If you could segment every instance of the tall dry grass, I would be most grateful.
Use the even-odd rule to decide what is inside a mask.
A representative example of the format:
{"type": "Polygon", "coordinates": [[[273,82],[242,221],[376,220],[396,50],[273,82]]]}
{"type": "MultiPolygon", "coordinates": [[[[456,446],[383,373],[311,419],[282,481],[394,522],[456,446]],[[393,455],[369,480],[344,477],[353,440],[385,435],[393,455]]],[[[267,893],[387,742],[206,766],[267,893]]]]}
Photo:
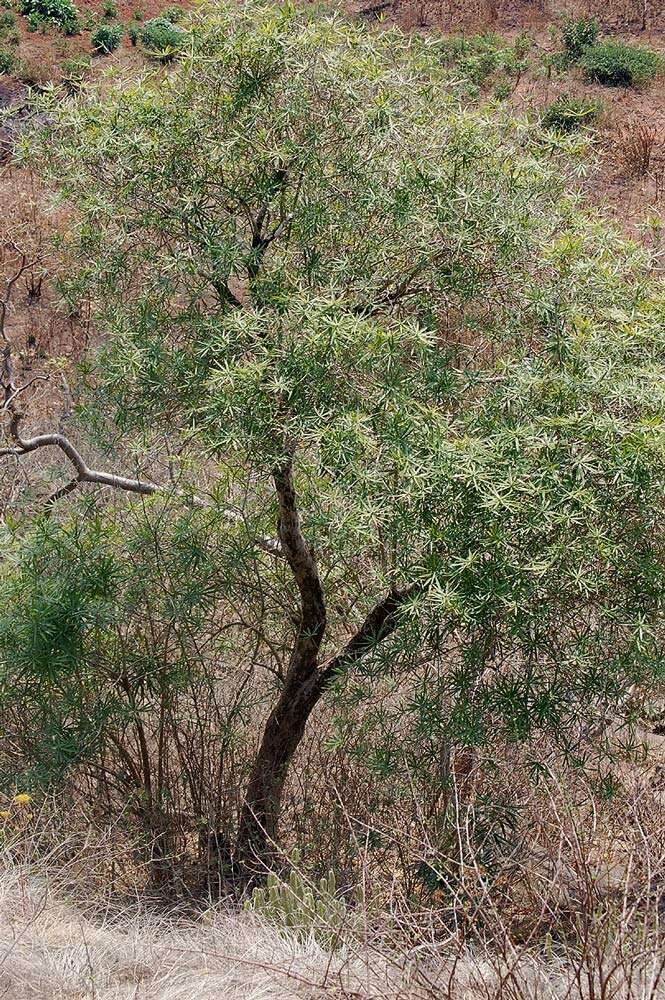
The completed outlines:
{"type": "MultiPolygon", "coordinates": [[[[199,907],[153,905],[136,877],[133,893],[126,873],[138,857],[112,828],[103,839],[68,838],[61,829],[43,830],[43,816],[17,823],[0,860],[0,995],[8,1000],[83,998],[94,1000],[301,1000],[327,997],[348,1000],[643,1000],[665,999],[665,844],[662,837],[663,802],[648,772],[635,769],[622,773],[623,790],[610,799],[588,797],[569,774],[525,798],[522,820],[531,824],[526,837],[509,847],[491,870],[474,821],[474,798],[468,787],[458,790],[453,831],[446,854],[425,822],[393,834],[393,869],[385,851],[378,866],[368,829],[364,841],[356,822],[358,884],[340,888],[349,914],[332,948],[313,927],[293,931],[259,913],[244,913],[234,898],[199,907]],[[399,854],[409,858],[409,871],[425,865],[435,883],[419,894],[399,870],[399,854]]],[[[316,894],[316,866],[305,853],[298,874],[316,894]]]]}

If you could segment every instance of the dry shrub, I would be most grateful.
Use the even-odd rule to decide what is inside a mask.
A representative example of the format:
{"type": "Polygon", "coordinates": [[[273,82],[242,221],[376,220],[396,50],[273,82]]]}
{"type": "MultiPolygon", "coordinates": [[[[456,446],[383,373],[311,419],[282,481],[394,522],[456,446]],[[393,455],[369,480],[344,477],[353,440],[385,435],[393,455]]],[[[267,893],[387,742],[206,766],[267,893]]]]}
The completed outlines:
{"type": "Polygon", "coordinates": [[[657,165],[653,172],[654,180],[654,189],[655,201],[658,202],[665,200],[665,162],[660,161],[657,165]]]}
{"type": "MultiPolygon", "coordinates": [[[[219,904],[194,917],[175,909],[158,912],[102,889],[103,858],[112,841],[106,840],[102,849],[64,843],[45,853],[31,834],[0,858],[0,984],[5,1000],[41,1000],[65,996],[111,1000],[133,997],[149,1000],[324,1000],[563,1000],[663,1000],[665,949],[662,921],[664,854],[657,801],[647,788],[635,788],[615,802],[584,801],[581,785],[570,789],[555,781],[529,797],[524,813],[532,823],[529,853],[513,857],[513,899],[485,864],[473,828],[473,800],[455,802],[457,857],[444,855],[416,822],[409,831],[396,831],[413,859],[419,855],[449,879],[426,906],[417,907],[397,885],[379,904],[370,891],[346,896],[360,907],[333,951],[321,944],[321,936],[295,936],[286,928],[240,912],[232,903],[219,904]],[[531,912],[531,919],[521,929],[513,911],[521,907],[531,912]]],[[[360,854],[366,889],[371,890],[371,851],[360,854]]]]}
{"type": "Polygon", "coordinates": [[[620,132],[617,139],[617,148],[620,159],[626,171],[630,176],[643,177],[649,173],[652,163],[655,151],[662,141],[662,132],[654,123],[631,123],[620,132]]]}
{"type": "Polygon", "coordinates": [[[20,81],[30,87],[41,89],[58,80],[59,76],[59,68],[58,63],[54,55],[44,49],[37,55],[26,55],[19,62],[15,74],[20,81]]]}

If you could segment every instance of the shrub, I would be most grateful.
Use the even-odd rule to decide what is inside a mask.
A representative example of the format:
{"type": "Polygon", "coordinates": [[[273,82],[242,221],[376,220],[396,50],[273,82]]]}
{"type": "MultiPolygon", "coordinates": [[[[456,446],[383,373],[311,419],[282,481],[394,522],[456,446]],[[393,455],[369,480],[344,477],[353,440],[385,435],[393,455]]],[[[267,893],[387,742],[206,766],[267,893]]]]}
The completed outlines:
{"type": "Polygon", "coordinates": [[[55,68],[52,60],[42,54],[41,58],[33,57],[23,58],[16,63],[13,72],[15,77],[29,86],[39,90],[46,88],[54,78],[54,74],[55,68]]]}
{"type": "Polygon", "coordinates": [[[91,36],[91,43],[93,50],[102,55],[110,54],[118,48],[123,32],[122,25],[114,25],[100,24],[93,32],[91,36]]]}
{"type": "Polygon", "coordinates": [[[542,126],[557,132],[568,133],[576,131],[583,127],[592,123],[597,120],[601,112],[601,106],[596,102],[565,95],[556,99],[544,112],[540,120],[542,126]]]}
{"type": "Polygon", "coordinates": [[[610,86],[626,86],[643,84],[654,78],[661,68],[662,58],[658,53],[645,47],[629,45],[619,41],[610,40],[601,44],[593,45],[585,51],[581,61],[586,77],[590,80],[610,86]]]}
{"type": "Polygon", "coordinates": [[[162,12],[162,17],[174,24],[182,20],[185,12],[179,5],[173,5],[162,12]]]}
{"type": "Polygon", "coordinates": [[[106,0],[102,8],[102,14],[105,19],[111,20],[117,17],[118,10],[116,3],[112,0],[106,0]]]}
{"type": "Polygon", "coordinates": [[[0,38],[5,45],[16,46],[20,40],[20,35],[16,28],[16,19],[13,13],[7,10],[3,10],[0,14],[0,38]]]}
{"type": "Polygon", "coordinates": [[[572,60],[578,60],[590,46],[596,42],[599,32],[599,26],[597,20],[592,17],[582,16],[578,18],[564,18],[562,30],[562,36],[566,52],[572,60]]]}
{"type": "Polygon", "coordinates": [[[14,64],[14,59],[13,54],[5,50],[0,50],[0,75],[10,72],[14,64]]]}
{"type": "Polygon", "coordinates": [[[54,24],[61,28],[64,33],[69,35],[76,34],[79,30],[79,18],[78,11],[72,0],[21,0],[21,13],[28,16],[28,26],[30,30],[36,30],[42,22],[54,24]]]}
{"type": "Polygon", "coordinates": [[[90,57],[86,55],[81,57],[68,59],[62,63],[62,81],[65,87],[70,93],[74,93],[80,90],[85,78],[86,74],[90,68],[90,57]]]}
{"type": "Polygon", "coordinates": [[[634,176],[643,177],[648,173],[651,166],[654,153],[660,138],[659,130],[652,123],[632,123],[620,133],[618,140],[618,153],[628,174],[634,176]]]}
{"type": "Polygon", "coordinates": [[[136,46],[140,34],[140,30],[138,24],[134,22],[131,22],[128,27],[127,32],[129,40],[132,46],[136,46]]]}
{"type": "Polygon", "coordinates": [[[182,29],[174,25],[171,21],[164,17],[158,17],[145,22],[140,32],[140,40],[148,54],[162,61],[166,61],[174,57],[182,47],[187,33],[182,29]]]}
{"type": "Polygon", "coordinates": [[[473,84],[479,87],[483,85],[494,72],[501,71],[518,78],[528,65],[527,55],[532,42],[526,34],[519,35],[513,46],[507,45],[503,39],[493,34],[485,34],[468,38],[453,37],[440,43],[439,50],[444,64],[454,64],[468,79],[473,84]]]}
{"type": "Polygon", "coordinates": [[[506,82],[501,82],[495,87],[494,91],[494,95],[496,99],[502,101],[508,99],[512,92],[512,88],[510,84],[506,82]]]}

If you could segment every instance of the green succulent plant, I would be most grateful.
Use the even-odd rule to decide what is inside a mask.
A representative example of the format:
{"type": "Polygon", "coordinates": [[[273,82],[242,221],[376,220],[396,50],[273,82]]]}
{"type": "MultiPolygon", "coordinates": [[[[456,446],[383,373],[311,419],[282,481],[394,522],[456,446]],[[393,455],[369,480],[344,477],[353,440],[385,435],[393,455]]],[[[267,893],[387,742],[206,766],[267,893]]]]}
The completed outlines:
{"type": "MultiPolygon", "coordinates": [[[[265,885],[254,889],[251,897],[245,901],[244,911],[255,913],[285,932],[302,937],[312,936],[324,946],[333,948],[339,945],[342,928],[352,923],[352,914],[345,900],[337,895],[336,877],[332,870],[316,883],[308,882],[297,868],[293,867],[286,881],[271,872],[265,885]]],[[[291,861],[296,865],[300,859],[295,851],[291,861]]]]}

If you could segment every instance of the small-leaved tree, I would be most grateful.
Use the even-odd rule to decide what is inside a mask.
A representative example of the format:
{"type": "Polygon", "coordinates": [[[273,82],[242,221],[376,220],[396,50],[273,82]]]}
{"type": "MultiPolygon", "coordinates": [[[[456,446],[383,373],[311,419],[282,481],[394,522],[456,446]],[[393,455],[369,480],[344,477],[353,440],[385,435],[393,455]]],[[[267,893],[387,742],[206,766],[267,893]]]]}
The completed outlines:
{"type": "MultiPolygon", "coordinates": [[[[650,281],[647,256],[594,221],[584,221],[561,190],[574,140],[462,103],[436,40],[369,30],[332,15],[254,0],[240,8],[212,7],[195,16],[188,49],[172,72],[109,92],[87,92],[55,110],[44,141],[51,177],[71,209],[71,227],[62,245],[71,265],[68,295],[92,294],[107,341],[91,380],[99,397],[112,403],[123,435],[168,433],[199,460],[198,478],[183,475],[176,492],[181,502],[218,508],[217,545],[230,551],[216,612],[260,640],[260,658],[273,665],[276,689],[245,789],[234,851],[239,862],[266,861],[277,838],[281,790],[311,714],[328,691],[393,676],[409,694],[391,740],[411,738],[424,755],[548,732],[571,752],[593,721],[611,729],[605,712],[657,675],[662,663],[665,332],[663,301],[650,281]]],[[[17,386],[4,397],[12,455],[54,445],[74,464],[76,484],[94,482],[147,494],[176,487],[94,472],[65,439],[28,437],[17,386]]]]}

